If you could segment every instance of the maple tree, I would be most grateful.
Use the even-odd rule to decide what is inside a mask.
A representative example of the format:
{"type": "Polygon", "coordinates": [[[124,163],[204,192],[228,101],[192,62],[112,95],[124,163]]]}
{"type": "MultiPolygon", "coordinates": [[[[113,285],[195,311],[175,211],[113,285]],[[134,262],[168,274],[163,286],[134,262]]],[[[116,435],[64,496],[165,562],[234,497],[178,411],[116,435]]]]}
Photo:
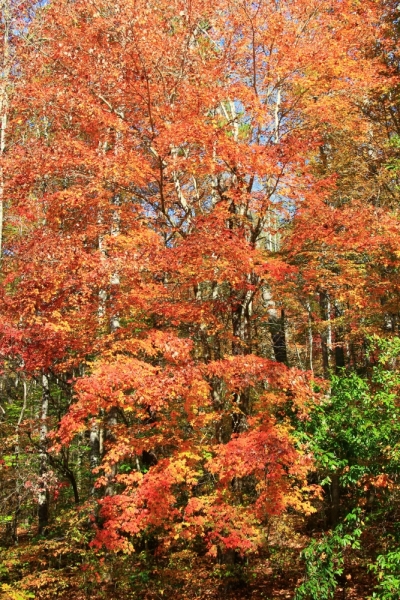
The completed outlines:
{"type": "MultiPolygon", "coordinates": [[[[370,375],[373,362],[367,351],[368,334],[396,335],[398,327],[397,117],[393,19],[387,3],[321,0],[187,2],[58,0],[24,13],[26,5],[16,6],[26,25],[4,36],[1,97],[13,89],[0,146],[0,203],[4,210],[2,236],[0,346],[5,394],[11,406],[4,410],[4,468],[11,481],[4,506],[7,543],[18,541],[21,522],[38,518],[38,555],[48,546],[55,556],[78,556],[87,571],[108,582],[103,557],[121,551],[121,566],[133,553],[150,552],[165,559],[183,553],[232,566],[266,551],[270,524],[295,515],[317,519],[331,492],[331,526],[335,526],[344,510],[336,504],[354,483],[343,465],[332,459],[329,469],[320,457],[330,455],[329,431],[343,425],[330,416],[349,393],[361,423],[370,409],[364,398],[379,396],[377,415],[387,404],[369,379],[328,379],[348,368],[370,375]],[[56,541],[56,521],[62,524],[64,546],[56,541]],[[14,69],[8,68],[9,43],[13,44],[14,69]],[[65,510],[73,501],[77,512],[65,510]]],[[[381,469],[385,451],[365,450],[373,464],[366,486],[391,488],[381,469]]],[[[32,589],[41,599],[46,580],[56,586],[53,566],[42,580],[27,575],[16,594],[32,589]]],[[[8,12],[13,4],[5,3],[2,27],[8,31],[8,12]]],[[[392,403],[391,389],[382,387],[392,403]]]]}

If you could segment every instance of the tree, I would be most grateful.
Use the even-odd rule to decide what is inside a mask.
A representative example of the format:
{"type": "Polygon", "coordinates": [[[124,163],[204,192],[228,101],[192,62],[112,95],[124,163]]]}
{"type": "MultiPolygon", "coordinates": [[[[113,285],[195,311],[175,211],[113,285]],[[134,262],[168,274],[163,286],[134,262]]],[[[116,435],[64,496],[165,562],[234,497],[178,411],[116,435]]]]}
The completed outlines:
{"type": "Polygon", "coordinates": [[[96,532],[93,547],[129,551],[153,544],[160,554],[187,548],[231,562],[265,547],[264,529],[273,516],[289,511],[310,514],[320,490],[307,479],[314,459],[293,431],[327,390],[313,375],[330,376],[333,354],[338,372],[349,362],[348,342],[363,342],[364,326],[383,318],[379,259],[391,268],[396,251],[397,220],[366,201],[361,191],[368,167],[359,175],[358,195],[342,200],[357,180],[354,154],[368,142],[370,120],[363,110],[370,94],[379,94],[381,57],[369,52],[379,34],[377,3],[296,0],[281,2],[147,2],[126,0],[115,3],[59,0],[39,8],[29,26],[11,114],[5,190],[11,226],[5,235],[2,286],[1,353],[28,382],[36,380],[42,406],[25,425],[35,452],[42,486],[39,495],[39,532],[48,531],[49,497],[54,482],[46,483],[51,468],[70,485],[76,505],[88,500],[96,532]],[[350,164],[353,170],[348,177],[335,175],[350,164]],[[366,222],[374,237],[372,243],[363,230],[366,222]],[[367,283],[375,296],[364,298],[367,283]],[[346,153],[337,151],[344,139],[346,153]]]}

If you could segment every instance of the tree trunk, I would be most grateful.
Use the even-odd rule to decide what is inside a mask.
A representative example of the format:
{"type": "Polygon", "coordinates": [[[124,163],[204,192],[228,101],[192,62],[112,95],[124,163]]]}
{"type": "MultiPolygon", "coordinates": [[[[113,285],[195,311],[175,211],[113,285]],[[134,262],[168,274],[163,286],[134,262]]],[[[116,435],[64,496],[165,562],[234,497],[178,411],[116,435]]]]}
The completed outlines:
{"type": "Polygon", "coordinates": [[[313,371],[313,331],[312,326],[313,320],[312,315],[311,306],[309,302],[307,302],[308,320],[308,344],[309,348],[308,350],[309,364],[309,368],[312,373],[313,371]]]}
{"type": "Polygon", "coordinates": [[[331,331],[330,312],[331,308],[329,296],[326,292],[320,292],[319,298],[320,304],[321,318],[326,324],[320,334],[321,338],[321,345],[323,369],[323,374],[326,379],[330,378],[329,377],[330,371],[330,364],[331,340],[331,331]]]}
{"type": "MultiPolygon", "coordinates": [[[[345,355],[343,341],[343,327],[337,326],[335,333],[335,367],[336,373],[340,373],[345,366],[345,355]]],[[[335,309],[335,318],[338,318],[343,314],[339,307],[336,301],[334,305],[335,309]]]]}
{"type": "MultiPolygon", "coordinates": [[[[106,433],[106,437],[109,442],[114,442],[114,437],[112,431],[114,427],[118,422],[117,417],[117,408],[113,407],[108,414],[107,423],[108,428],[106,433]]],[[[114,463],[109,466],[110,470],[107,477],[107,483],[105,491],[105,496],[110,496],[114,494],[114,479],[117,473],[117,465],[118,464],[114,463]]]]}
{"type": "Polygon", "coordinates": [[[46,480],[46,476],[48,472],[48,461],[46,448],[47,442],[47,434],[48,432],[47,421],[49,405],[49,398],[50,394],[49,389],[49,381],[47,375],[43,374],[42,377],[42,396],[40,420],[40,453],[39,457],[40,461],[40,489],[38,497],[38,532],[40,535],[45,534],[48,525],[49,513],[49,506],[48,483],[46,480]]]}
{"type": "Polygon", "coordinates": [[[239,300],[237,305],[232,308],[232,323],[233,333],[235,340],[232,345],[232,355],[242,355],[251,353],[251,331],[250,320],[252,312],[252,300],[253,292],[247,291],[245,295],[239,300]]]}
{"type": "MultiPolygon", "coordinates": [[[[112,407],[108,415],[107,422],[107,427],[106,438],[111,442],[115,440],[112,431],[118,420],[118,411],[116,407],[112,407]]],[[[106,486],[105,495],[114,495],[114,479],[117,473],[117,464],[110,465],[110,471],[108,475],[108,481],[106,486]]],[[[116,208],[113,212],[112,219],[111,234],[114,238],[120,234],[120,216],[118,211],[116,208]]],[[[120,321],[117,313],[113,312],[110,319],[110,327],[111,333],[115,333],[120,328],[120,321]]],[[[112,273],[110,282],[115,290],[120,284],[120,277],[118,271],[116,270],[112,273]]],[[[113,203],[117,208],[121,203],[120,198],[117,194],[113,199],[113,203]]]]}
{"type": "Polygon", "coordinates": [[[90,432],[89,442],[90,450],[89,461],[91,473],[91,494],[95,496],[96,490],[93,484],[93,470],[97,468],[100,464],[101,459],[100,438],[100,428],[98,423],[94,422],[91,427],[90,432]]]}
{"type": "MultiPolygon", "coordinates": [[[[232,320],[233,334],[236,340],[232,344],[232,354],[237,356],[251,353],[251,326],[250,322],[252,311],[252,302],[253,292],[247,291],[243,297],[241,303],[232,310],[232,320]]],[[[240,433],[246,426],[246,416],[249,411],[249,390],[242,390],[234,394],[234,402],[239,410],[232,413],[231,426],[231,433],[240,433]]],[[[229,432],[229,428],[225,425],[224,430],[229,432]]]]}
{"type": "MultiPolygon", "coordinates": [[[[19,469],[20,440],[20,427],[24,417],[27,405],[27,396],[28,390],[27,385],[25,380],[23,380],[23,403],[16,427],[15,428],[15,458],[16,468],[19,469]]],[[[17,529],[18,525],[18,518],[21,510],[20,479],[21,478],[17,477],[16,482],[16,490],[17,506],[14,512],[12,527],[12,538],[15,543],[19,542],[18,541],[17,529]]]]}
{"type": "Polygon", "coordinates": [[[262,292],[263,303],[268,315],[269,329],[271,335],[272,343],[275,359],[278,362],[288,365],[288,359],[286,343],[286,339],[284,321],[284,311],[280,310],[280,314],[272,297],[272,293],[268,287],[264,286],[262,292]]]}

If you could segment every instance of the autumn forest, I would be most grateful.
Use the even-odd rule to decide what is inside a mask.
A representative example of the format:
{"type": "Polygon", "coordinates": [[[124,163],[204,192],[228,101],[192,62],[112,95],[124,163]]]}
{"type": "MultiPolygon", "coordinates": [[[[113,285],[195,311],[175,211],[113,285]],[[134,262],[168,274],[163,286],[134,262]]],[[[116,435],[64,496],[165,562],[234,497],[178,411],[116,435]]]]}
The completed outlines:
{"type": "Polygon", "coordinates": [[[400,600],[400,4],[391,0],[0,0],[0,600],[245,600],[337,600],[400,600]]]}

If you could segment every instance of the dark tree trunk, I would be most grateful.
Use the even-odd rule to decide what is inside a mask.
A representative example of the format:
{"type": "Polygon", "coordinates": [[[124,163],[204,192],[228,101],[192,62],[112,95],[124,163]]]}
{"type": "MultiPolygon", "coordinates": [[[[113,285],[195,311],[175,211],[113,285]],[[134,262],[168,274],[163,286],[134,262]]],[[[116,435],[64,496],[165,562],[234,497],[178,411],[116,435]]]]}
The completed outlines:
{"type": "Polygon", "coordinates": [[[265,286],[262,290],[263,303],[268,315],[268,319],[269,329],[271,336],[275,360],[278,362],[288,365],[288,357],[286,344],[285,325],[285,317],[283,309],[279,313],[272,296],[271,290],[265,286]]]}
{"type": "MultiPolygon", "coordinates": [[[[336,373],[340,373],[341,369],[345,368],[345,355],[343,341],[343,327],[339,325],[336,329],[335,336],[335,367],[336,373]]],[[[339,318],[342,314],[342,312],[335,301],[335,318],[339,318]]]]}
{"type": "Polygon", "coordinates": [[[280,317],[269,316],[270,329],[273,345],[274,353],[276,361],[287,365],[288,361],[285,332],[284,316],[284,312],[282,309],[280,317]]]}
{"type": "Polygon", "coordinates": [[[330,378],[329,377],[330,371],[330,357],[329,357],[331,346],[330,313],[330,303],[328,295],[324,292],[320,292],[319,298],[320,302],[320,307],[321,317],[327,324],[323,329],[320,334],[321,338],[321,350],[322,354],[323,374],[326,379],[330,378]]]}

